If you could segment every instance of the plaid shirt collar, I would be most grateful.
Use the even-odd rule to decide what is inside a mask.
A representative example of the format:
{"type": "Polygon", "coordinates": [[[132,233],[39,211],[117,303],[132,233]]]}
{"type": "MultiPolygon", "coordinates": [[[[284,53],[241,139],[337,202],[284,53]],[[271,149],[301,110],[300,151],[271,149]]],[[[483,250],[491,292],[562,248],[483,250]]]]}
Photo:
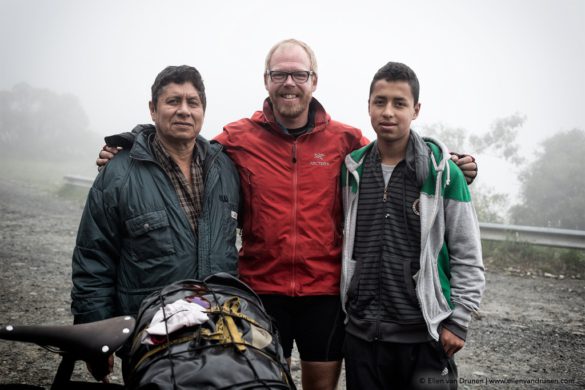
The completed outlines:
{"type": "Polygon", "coordinates": [[[151,140],[152,151],[156,160],[171,180],[174,189],[177,194],[181,207],[185,212],[193,231],[196,236],[198,231],[197,220],[201,213],[202,207],[202,198],[204,182],[203,175],[203,171],[197,149],[197,143],[194,147],[190,170],[191,176],[191,182],[189,183],[179,167],[165,149],[158,136],[156,134],[151,140]]]}

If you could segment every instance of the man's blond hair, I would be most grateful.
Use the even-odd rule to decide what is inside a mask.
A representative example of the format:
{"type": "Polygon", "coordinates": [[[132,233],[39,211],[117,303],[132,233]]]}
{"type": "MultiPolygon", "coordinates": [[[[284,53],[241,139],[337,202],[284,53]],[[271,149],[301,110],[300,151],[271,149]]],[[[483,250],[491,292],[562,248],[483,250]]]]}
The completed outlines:
{"type": "Polygon", "coordinates": [[[307,54],[309,58],[310,62],[310,70],[317,74],[317,62],[316,57],[313,51],[306,43],[296,39],[286,39],[277,43],[271,48],[266,57],[265,64],[265,73],[269,71],[270,61],[272,57],[276,50],[283,46],[294,45],[301,47],[307,54]]]}

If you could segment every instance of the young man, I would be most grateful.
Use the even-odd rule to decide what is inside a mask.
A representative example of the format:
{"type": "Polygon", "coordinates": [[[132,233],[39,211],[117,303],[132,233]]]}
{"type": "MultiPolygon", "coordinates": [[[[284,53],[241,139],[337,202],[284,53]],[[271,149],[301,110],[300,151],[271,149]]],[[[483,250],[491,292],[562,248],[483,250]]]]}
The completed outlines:
{"type": "Polygon", "coordinates": [[[477,310],[485,285],[478,223],[463,173],[451,160],[446,147],[439,141],[421,137],[409,127],[420,111],[418,79],[413,71],[404,64],[389,62],[376,73],[370,86],[369,115],[378,139],[372,143],[346,156],[342,174],[342,188],[345,218],[341,288],[342,303],[347,314],[346,325],[345,354],[348,389],[452,388],[457,386],[457,373],[453,355],[463,347],[471,313],[477,310]]]}
{"type": "MultiPolygon", "coordinates": [[[[302,385],[305,390],[331,390],[336,389],[342,361],[343,315],[339,298],[339,281],[341,270],[342,218],[340,183],[341,166],[345,155],[367,143],[358,129],[333,120],[313,95],[319,81],[316,56],[306,43],[289,38],[274,45],[266,57],[263,79],[268,95],[261,110],[251,116],[226,125],[216,140],[222,144],[239,171],[243,197],[241,217],[242,227],[242,246],[239,259],[240,277],[260,295],[270,315],[276,319],[285,355],[290,360],[294,341],[297,345],[301,359],[302,385]]],[[[470,177],[475,177],[476,164],[468,157],[460,161],[467,166],[470,177]]],[[[101,166],[112,154],[103,150],[97,162],[101,166]]]]}

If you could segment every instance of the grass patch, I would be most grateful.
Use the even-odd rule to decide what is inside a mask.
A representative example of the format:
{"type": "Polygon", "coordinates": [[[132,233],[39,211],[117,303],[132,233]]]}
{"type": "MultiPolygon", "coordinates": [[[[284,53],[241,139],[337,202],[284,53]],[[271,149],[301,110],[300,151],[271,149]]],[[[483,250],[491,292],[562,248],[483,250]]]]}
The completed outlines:
{"type": "Polygon", "coordinates": [[[495,270],[523,274],[544,276],[544,274],[582,279],[585,275],[585,251],[574,249],[557,248],[533,245],[533,244],[505,241],[498,241],[482,240],[484,264],[488,270],[495,270]]]}
{"type": "Polygon", "coordinates": [[[56,193],[59,197],[73,201],[77,202],[81,205],[84,205],[90,188],[78,186],[75,186],[65,183],[59,187],[56,193]]]}
{"type": "Polygon", "coordinates": [[[67,185],[63,178],[66,175],[77,175],[92,178],[96,177],[97,171],[93,161],[81,161],[77,160],[65,161],[43,161],[31,159],[27,160],[14,159],[0,159],[0,179],[14,182],[46,192],[70,199],[85,199],[88,189],[67,185]]]}

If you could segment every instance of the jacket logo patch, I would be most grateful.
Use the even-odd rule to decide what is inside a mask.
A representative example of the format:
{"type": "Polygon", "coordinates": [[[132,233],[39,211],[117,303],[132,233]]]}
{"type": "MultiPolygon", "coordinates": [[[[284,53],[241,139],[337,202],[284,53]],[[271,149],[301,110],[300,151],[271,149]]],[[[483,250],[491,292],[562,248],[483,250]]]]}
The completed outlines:
{"type": "Polygon", "coordinates": [[[312,161],[311,160],[310,165],[319,166],[328,166],[331,164],[328,162],[324,161],[326,155],[323,153],[314,153],[314,161],[312,161]]]}
{"type": "Polygon", "coordinates": [[[420,216],[420,201],[421,200],[417,199],[413,202],[412,207],[412,209],[415,215],[420,216]]]}

